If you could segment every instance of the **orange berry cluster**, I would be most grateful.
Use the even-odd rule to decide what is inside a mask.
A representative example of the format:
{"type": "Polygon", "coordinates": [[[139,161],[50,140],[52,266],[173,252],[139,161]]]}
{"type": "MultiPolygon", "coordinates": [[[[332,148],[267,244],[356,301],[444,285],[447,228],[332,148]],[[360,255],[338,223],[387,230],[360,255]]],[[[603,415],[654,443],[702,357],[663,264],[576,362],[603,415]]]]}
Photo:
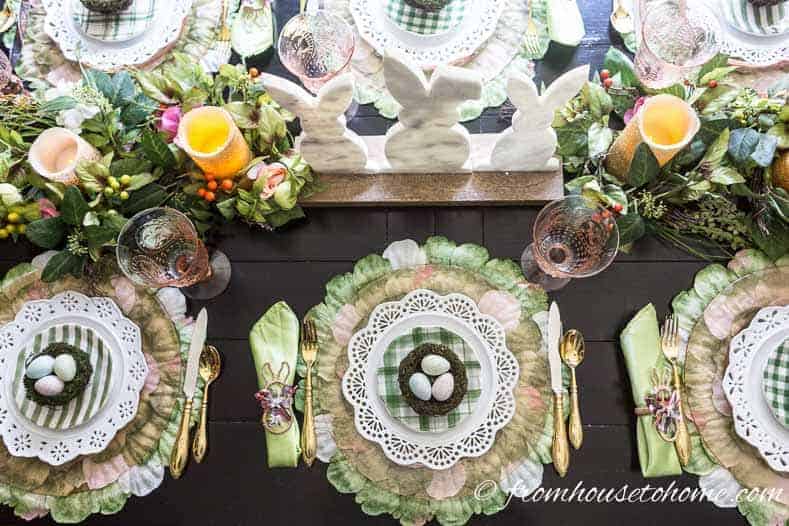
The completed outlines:
{"type": "Polygon", "coordinates": [[[206,174],[205,177],[206,185],[197,190],[197,195],[207,202],[214,202],[216,199],[216,192],[220,190],[230,194],[234,187],[233,181],[229,179],[225,179],[220,182],[218,182],[213,174],[206,174]]]}

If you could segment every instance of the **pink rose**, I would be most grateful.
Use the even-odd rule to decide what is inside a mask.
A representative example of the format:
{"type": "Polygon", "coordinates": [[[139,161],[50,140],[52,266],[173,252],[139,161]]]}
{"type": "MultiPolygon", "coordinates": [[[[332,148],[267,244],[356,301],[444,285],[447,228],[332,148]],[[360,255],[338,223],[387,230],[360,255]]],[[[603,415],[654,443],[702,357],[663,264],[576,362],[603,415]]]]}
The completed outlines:
{"type": "Polygon", "coordinates": [[[182,114],[181,106],[171,106],[164,111],[161,116],[157,125],[158,129],[166,134],[169,140],[172,141],[177,134],[182,114]]]}
{"type": "Polygon", "coordinates": [[[637,114],[646,101],[648,97],[639,97],[635,102],[634,106],[626,111],[623,118],[625,124],[627,125],[637,114]]]}
{"type": "Polygon", "coordinates": [[[283,182],[287,175],[287,168],[280,164],[271,164],[259,163],[252,168],[247,172],[247,176],[250,180],[255,181],[262,177],[265,177],[265,185],[260,194],[260,198],[263,200],[269,199],[275,192],[278,186],[283,182]]]}
{"type": "Polygon", "coordinates": [[[50,200],[45,198],[38,199],[38,203],[42,219],[57,217],[61,214],[50,200]]]}

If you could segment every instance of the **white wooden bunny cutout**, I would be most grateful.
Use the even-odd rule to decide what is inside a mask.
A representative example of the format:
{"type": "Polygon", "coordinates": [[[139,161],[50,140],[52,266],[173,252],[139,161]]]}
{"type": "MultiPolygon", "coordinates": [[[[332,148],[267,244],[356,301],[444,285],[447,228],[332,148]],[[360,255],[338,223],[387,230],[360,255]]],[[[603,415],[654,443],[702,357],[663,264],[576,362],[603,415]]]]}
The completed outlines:
{"type": "Polygon", "coordinates": [[[387,88],[402,107],[398,122],[386,134],[385,151],[386,157],[393,171],[412,172],[444,172],[461,170],[468,159],[471,151],[468,131],[459,122],[458,105],[465,101],[477,99],[481,96],[482,82],[476,73],[460,68],[441,65],[434,70],[429,83],[422,70],[399,50],[386,50],[384,58],[384,74],[387,88]]]}
{"type": "Polygon", "coordinates": [[[263,84],[268,92],[276,102],[299,117],[302,131],[295,145],[300,151],[306,161],[318,172],[359,172],[364,170],[368,157],[367,146],[357,134],[347,128],[344,112],[352,101],[354,82],[352,73],[345,73],[332,79],[322,86],[317,95],[313,96],[296,84],[283,78],[268,74],[261,75],[263,84]]]}
{"type": "Polygon", "coordinates": [[[516,74],[509,79],[507,89],[509,98],[517,109],[512,121],[512,126],[503,132],[496,142],[491,155],[491,164],[494,169],[505,171],[538,171],[558,168],[558,161],[553,158],[557,144],[556,134],[551,125],[556,110],[562,107],[581,90],[589,76],[589,66],[585,65],[571,70],[554,81],[540,96],[534,82],[524,74],[516,74]]]}

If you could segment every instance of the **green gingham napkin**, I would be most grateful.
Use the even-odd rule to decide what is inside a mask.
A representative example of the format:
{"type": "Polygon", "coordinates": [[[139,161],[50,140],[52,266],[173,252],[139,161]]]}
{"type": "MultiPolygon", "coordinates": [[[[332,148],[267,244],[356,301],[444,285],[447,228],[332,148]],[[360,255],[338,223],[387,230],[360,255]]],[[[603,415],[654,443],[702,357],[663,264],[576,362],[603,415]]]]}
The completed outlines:
{"type": "Polygon", "coordinates": [[[468,0],[452,0],[442,9],[436,12],[430,12],[410,6],[403,0],[385,0],[385,11],[387,16],[400,27],[407,31],[424,35],[431,35],[445,32],[455,27],[462,21],[468,0]]]}
{"type": "Polygon", "coordinates": [[[74,2],[73,18],[76,26],[86,35],[96,39],[108,42],[119,42],[134,38],[146,31],[154,20],[155,12],[155,0],[134,0],[127,9],[115,14],[107,14],[89,10],[79,1],[74,2]]]}
{"type": "Polygon", "coordinates": [[[789,339],[773,351],[768,359],[767,364],[763,372],[763,381],[762,385],[765,396],[775,416],[784,426],[789,427],[789,339]]]}
{"type": "Polygon", "coordinates": [[[481,370],[475,354],[462,338],[454,333],[438,327],[417,327],[410,332],[395,339],[384,352],[382,366],[377,370],[378,392],[391,416],[413,430],[421,432],[442,432],[454,427],[462,420],[473,412],[481,392],[481,370]],[[399,364],[412,350],[425,343],[441,344],[452,350],[465,365],[469,389],[458,407],[444,415],[438,416],[419,415],[410,407],[402,396],[398,381],[399,364]]]}
{"type": "Polygon", "coordinates": [[[112,374],[112,363],[110,352],[103,341],[92,329],[73,325],[61,325],[50,328],[36,335],[26,349],[18,355],[13,385],[14,397],[22,415],[42,427],[59,430],[72,428],[88,421],[104,406],[110,391],[112,374]],[[62,407],[50,407],[39,405],[27,397],[24,382],[25,366],[28,359],[42,351],[51,343],[64,342],[80,349],[90,355],[90,362],[93,368],[93,374],[83,393],[62,407]]]}

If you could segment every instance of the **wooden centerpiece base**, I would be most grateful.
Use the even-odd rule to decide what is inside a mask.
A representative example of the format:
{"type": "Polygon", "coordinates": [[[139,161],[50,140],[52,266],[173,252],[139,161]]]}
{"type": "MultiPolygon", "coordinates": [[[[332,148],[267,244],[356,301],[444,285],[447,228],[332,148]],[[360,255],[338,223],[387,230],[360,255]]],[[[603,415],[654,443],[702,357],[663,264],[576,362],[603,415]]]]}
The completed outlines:
{"type": "Polygon", "coordinates": [[[367,145],[369,157],[368,170],[362,173],[319,173],[320,181],[327,186],[326,190],[299,202],[305,207],[394,206],[516,206],[542,204],[561,198],[564,194],[562,166],[558,159],[552,159],[544,171],[516,172],[493,171],[486,163],[485,154],[489,155],[491,144],[496,139],[496,134],[473,134],[471,138],[471,158],[464,168],[456,172],[418,173],[398,173],[386,168],[387,164],[383,148],[384,136],[361,137],[367,145]]]}

